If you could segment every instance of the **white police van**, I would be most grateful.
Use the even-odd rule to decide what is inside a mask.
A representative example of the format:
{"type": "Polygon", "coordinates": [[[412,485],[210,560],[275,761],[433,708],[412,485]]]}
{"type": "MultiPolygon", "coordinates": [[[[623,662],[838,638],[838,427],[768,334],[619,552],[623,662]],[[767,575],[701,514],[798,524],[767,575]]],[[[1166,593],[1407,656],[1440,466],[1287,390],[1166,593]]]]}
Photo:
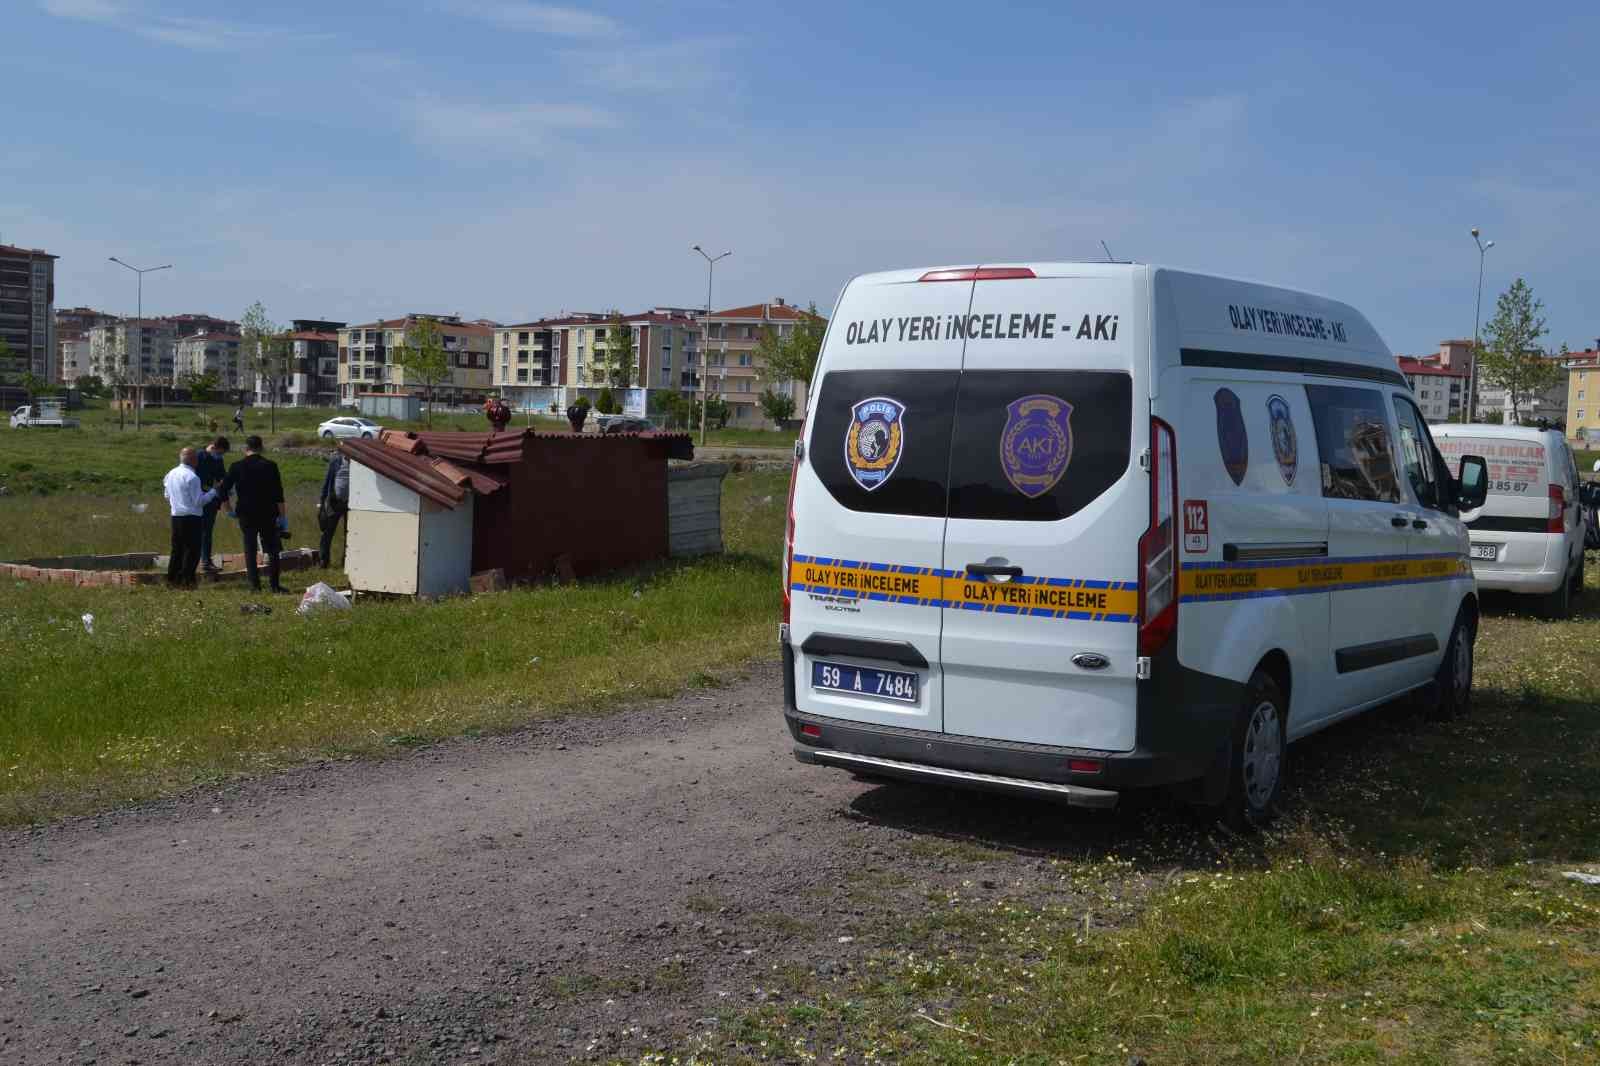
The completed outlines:
{"type": "Polygon", "coordinates": [[[845,287],[826,335],[791,480],[782,635],[787,720],[800,761],[880,777],[1042,795],[1089,807],[1111,806],[1126,787],[1184,783],[1239,824],[1267,818],[1281,787],[1287,744],[1348,715],[1418,690],[1446,717],[1469,704],[1477,603],[1461,510],[1483,503],[1485,462],[1465,455],[1456,476],[1446,468],[1387,348],[1360,312],[1340,303],[1288,290],[1143,265],[1054,263],[900,271],[860,276],[845,287]]]}

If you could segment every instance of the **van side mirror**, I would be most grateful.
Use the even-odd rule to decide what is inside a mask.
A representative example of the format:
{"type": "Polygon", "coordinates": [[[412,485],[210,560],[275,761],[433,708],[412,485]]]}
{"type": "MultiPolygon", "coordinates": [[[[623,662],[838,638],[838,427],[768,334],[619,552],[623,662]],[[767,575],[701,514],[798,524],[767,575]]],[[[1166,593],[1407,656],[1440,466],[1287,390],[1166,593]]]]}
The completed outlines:
{"type": "Polygon", "coordinates": [[[1476,510],[1485,504],[1487,493],[1487,466],[1484,458],[1472,454],[1461,457],[1457,478],[1457,505],[1463,511],[1476,510]]]}

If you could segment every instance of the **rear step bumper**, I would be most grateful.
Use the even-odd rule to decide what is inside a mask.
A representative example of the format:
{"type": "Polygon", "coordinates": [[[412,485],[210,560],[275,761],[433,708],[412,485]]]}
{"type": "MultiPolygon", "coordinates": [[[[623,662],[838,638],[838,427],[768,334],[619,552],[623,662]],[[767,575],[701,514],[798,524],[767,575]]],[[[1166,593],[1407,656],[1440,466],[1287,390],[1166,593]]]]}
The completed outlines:
{"type": "Polygon", "coordinates": [[[796,760],[803,763],[836,767],[871,776],[879,776],[982,791],[1026,795],[1083,807],[1108,809],[1117,805],[1119,794],[1115,791],[974,772],[826,749],[811,748],[797,745],[794,751],[796,760]]]}

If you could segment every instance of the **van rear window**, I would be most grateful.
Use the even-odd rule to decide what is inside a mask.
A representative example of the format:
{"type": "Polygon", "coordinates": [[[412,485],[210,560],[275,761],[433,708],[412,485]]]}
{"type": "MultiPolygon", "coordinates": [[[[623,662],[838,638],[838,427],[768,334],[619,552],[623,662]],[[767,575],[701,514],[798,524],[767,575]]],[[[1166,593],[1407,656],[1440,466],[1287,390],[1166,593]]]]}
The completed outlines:
{"type": "Polygon", "coordinates": [[[1126,372],[1082,371],[968,371],[961,374],[950,466],[950,519],[1049,521],[1067,518],[1091,503],[1124,475],[1131,458],[1132,381],[1126,372]]]}
{"type": "Polygon", "coordinates": [[[1460,456],[1477,454],[1486,460],[1488,468],[1488,492],[1493,495],[1522,496],[1545,498],[1548,491],[1545,472],[1547,459],[1545,446],[1537,442],[1506,439],[1438,435],[1436,445],[1452,471],[1458,468],[1460,456]]]}
{"type": "Polygon", "coordinates": [[[825,374],[813,413],[814,423],[807,458],[830,494],[843,506],[861,512],[936,517],[945,516],[952,425],[959,371],[849,370],[825,374]]]}

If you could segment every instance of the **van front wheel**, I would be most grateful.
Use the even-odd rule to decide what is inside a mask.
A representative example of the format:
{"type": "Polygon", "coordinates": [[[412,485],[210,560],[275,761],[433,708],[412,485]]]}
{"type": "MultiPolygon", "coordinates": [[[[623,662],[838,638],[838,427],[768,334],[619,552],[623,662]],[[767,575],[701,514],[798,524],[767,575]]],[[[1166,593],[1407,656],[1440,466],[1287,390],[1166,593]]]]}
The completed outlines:
{"type": "Polygon", "coordinates": [[[1465,716],[1470,709],[1473,676],[1474,630],[1469,616],[1464,611],[1458,615],[1436,678],[1438,693],[1438,700],[1431,718],[1446,722],[1465,716]]]}
{"type": "Polygon", "coordinates": [[[1257,670],[1251,677],[1247,690],[1248,695],[1240,711],[1233,739],[1228,791],[1221,813],[1224,821],[1236,830],[1248,830],[1263,827],[1273,817],[1283,786],[1286,768],[1286,728],[1287,706],[1277,681],[1265,671],[1257,670]]]}

